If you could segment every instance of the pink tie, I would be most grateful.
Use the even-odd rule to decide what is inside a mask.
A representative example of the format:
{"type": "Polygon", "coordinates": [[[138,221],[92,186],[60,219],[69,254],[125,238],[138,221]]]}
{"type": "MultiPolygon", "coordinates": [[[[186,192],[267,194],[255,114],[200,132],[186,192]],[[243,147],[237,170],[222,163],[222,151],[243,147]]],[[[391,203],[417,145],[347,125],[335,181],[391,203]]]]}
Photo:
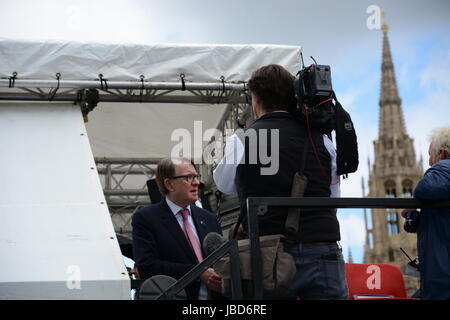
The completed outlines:
{"type": "Polygon", "coordinates": [[[201,262],[203,260],[202,253],[199,241],[195,235],[194,234],[192,230],[188,220],[188,216],[190,213],[188,209],[184,208],[179,211],[179,212],[182,216],[183,220],[183,226],[186,236],[192,247],[194,251],[197,258],[198,262],[201,262]]]}

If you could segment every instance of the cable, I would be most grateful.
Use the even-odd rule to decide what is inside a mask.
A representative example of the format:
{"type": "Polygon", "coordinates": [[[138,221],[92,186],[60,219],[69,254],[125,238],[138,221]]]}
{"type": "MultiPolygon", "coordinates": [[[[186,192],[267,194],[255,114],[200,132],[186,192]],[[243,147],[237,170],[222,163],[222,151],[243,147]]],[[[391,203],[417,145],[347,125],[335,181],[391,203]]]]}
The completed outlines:
{"type": "Polygon", "coordinates": [[[144,75],[141,75],[140,78],[141,83],[140,94],[140,103],[142,103],[143,94],[144,86],[144,75]]]}
{"type": "Polygon", "coordinates": [[[219,95],[219,98],[217,104],[220,104],[223,96],[225,92],[225,83],[224,78],[225,80],[224,76],[221,76],[220,79],[222,82],[222,91],[219,95]]]}
{"type": "Polygon", "coordinates": [[[181,90],[184,91],[186,90],[185,79],[185,74],[181,73],[183,74],[180,74],[180,77],[182,84],[181,90]]]}
{"type": "Polygon", "coordinates": [[[329,98],[319,103],[316,107],[318,107],[323,104],[325,103],[333,100],[333,98],[329,98]]]}
{"type": "Polygon", "coordinates": [[[13,72],[12,77],[9,78],[9,88],[13,88],[15,85],[15,81],[18,74],[17,72],[13,72]]]}
{"type": "Polygon", "coordinates": [[[105,90],[106,90],[107,92],[108,88],[107,80],[103,78],[103,74],[99,74],[99,77],[101,86],[101,90],[105,90]],[[104,86],[103,84],[104,81],[104,86]],[[105,89],[104,88],[105,85],[105,89]]]}
{"type": "Polygon", "coordinates": [[[55,96],[57,91],[59,90],[60,84],[60,80],[61,74],[59,73],[56,74],[57,80],[57,85],[56,89],[52,91],[52,89],[49,93],[49,95],[48,100],[51,101],[53,100],[55,96]]]}
{"type": "Polygon", "coordinates": [[[318,156],[318,154],[314,143],[312,138],[310,126],[309,124],[308,107],[304,104],[303,106],[305,110],[306,120],[307,129],[308,133],[308,136],[310,140],[311,146],[312,144],[314,154],[319,165],[321,171],[325,178],[325,179],[328,183],[328,185],[331,185],[331,177],[328,177],[322,164],[318,156]]]}

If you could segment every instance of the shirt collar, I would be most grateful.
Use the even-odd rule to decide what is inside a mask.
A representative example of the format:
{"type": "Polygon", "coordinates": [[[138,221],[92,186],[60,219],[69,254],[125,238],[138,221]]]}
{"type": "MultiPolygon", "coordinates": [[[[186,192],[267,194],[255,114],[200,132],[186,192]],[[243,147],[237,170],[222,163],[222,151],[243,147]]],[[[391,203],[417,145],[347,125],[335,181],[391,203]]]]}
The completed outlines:
{"type": "Polygon", "coordinates": [[[284,110],[277,110],[270,112],[266,113],[256,120],[254,121],[257,121],[263,119],[274,117],[280,117],[284,118],[288,117],[292,117],[292,116],[288,111],[284,110]]]}
{"type": "MultiPolygon", "coordinates": [[[[166,196],[166,201],[173,214],[176,216],[179,211],[184,208],[179,206],[173,202],[168,198],[166,196]]],[[[190,206],[187,206],[186,210],[187,209],[188,209],[190,214],[191,214],[191,211],[190,206]]]]}
{"type": "Polygon", "coordinates": [[[289,112],[285,110],[276,110],[271,112],[270,112],[267,114],[272,113],[280,112],[287,113],[289,112]]]}

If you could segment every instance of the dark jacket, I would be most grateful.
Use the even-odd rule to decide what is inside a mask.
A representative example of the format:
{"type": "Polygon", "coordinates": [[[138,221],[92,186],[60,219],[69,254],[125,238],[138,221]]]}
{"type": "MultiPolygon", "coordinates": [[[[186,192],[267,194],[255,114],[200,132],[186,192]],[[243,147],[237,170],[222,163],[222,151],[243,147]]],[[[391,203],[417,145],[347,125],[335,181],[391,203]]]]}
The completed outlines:
{"type": "MultiPolygon", "coordinates": [[[[450,208],[432,209],[434,208],[423,208],[420,213],[417,233],[418,239],[418,252],[421,271],[421,291],[423,299],[450,299],[450,208]]],[[[414,193],[414,197],[422,199],[435,200],[450,198],[450,157],[438,162],[425,172],[423,179],[418,184],[414,193]]]]}
{"type": "MultiPolygon", "coordinates": [[[[294,119],[291,114],[284,112],[275,112],[264,115],[253,123],[246,132],[254,129],[259,142],[255,145],[250,145],[244,141],[246,162],[237,166],[236,182],[241,208],[241,215],[246,216],[246,198],[251,196],[258,197],[290,197],[294,174],[299,171],[305,144],[309,136],[304,126],[294,119]],[[257,147],[256,154],[259,154],[259,148],[263,147],[263,154],[267,153],[266,147],[260,139],[260,133],[267,136],[267,149],[271,150],[271,137],[270,130],[279,129],[279,149],[275,150],[279,155],[279,164],[277,174],[267,175],[261,175],[261,168],[271,166],[262,164],[260,160],[255,164],[249,163],[249,154],[257,147]]],[[[308,179],[308,183],[304,197],[330,197],[331,163],[331,157],[323,142],[323,134],[313,130],[310,135],[314,145],[309,144],[304,170],[304,174],[308,179]]],[[[334,242],[340,240],[339,225],[334,209],[307,209],[301,211],[300,224],[297,240],[307,243],[314,242],[334,242]]],[[[274,234],[283,234],[285,221],[287,216],[287,208],[271,208],[263,217],[259,217],[259,235],[274,234]]]]}
{"type": "MultiPolygon", "coordinates": [[[[180,278],[190,270],[198,263],[195,254],[187,240],[187,239],[176,218],[170,209],[164,198],[160,203],[142,208],[135,213],[132,218],[133,238],[133,249],[135,264],[139,271],[141,278],[145,279],[155,275],[167,275],[176,279],[180,278]]],[[[222,234],[221,228],[214,214],[191,204],[191,213],[201,245],[206,235],[211,232],[216,232],[222,234]]],[[[193,300],[198,299],[200,281],[198,280],[186,288],[188,299],[193,300]]]]}

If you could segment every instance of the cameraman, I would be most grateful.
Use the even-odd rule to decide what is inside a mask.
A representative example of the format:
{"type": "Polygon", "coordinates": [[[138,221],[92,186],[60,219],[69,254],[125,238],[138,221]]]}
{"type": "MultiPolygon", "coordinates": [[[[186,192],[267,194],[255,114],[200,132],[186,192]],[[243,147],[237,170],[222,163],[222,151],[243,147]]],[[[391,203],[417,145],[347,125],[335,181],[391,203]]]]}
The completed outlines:
{"type": "MultiPolygon", "coordinates": [[[[330,197],[331,193],[330,187],[334,188],[334,195],[339,197],[339,181],[336,174],[336,156],[333,144],[329,138],[313,128],[308,131],[304,123],[296,119],[289,111],[295,109],[297,103],[295,98],[293,82],[294,78],[287,70],[278,65],[268,65],[254,71],[248,85],[252,98],[252,108],[256,121],[242,134],[236,134],[230,137],[224,152],[224,157],[214,171],[214,179],[220,191],[229,194],[238,194],[241,210],[241,217],[246,217],[246,198],[251,197],[290,197],[294,174],[299,171],[303,152],[306,152],[305,164],[303,173],[308,179],[304,197],[330,197]],[[270,155],[270,163],[262,155],[270,155]],[[257,156],[257,161],[253,161],[252,154],[257,156]]],[[[294,244],[285,245],[286,251],[293,255],[297,271],[291,287],[293,295],[305,299],[347,299],[347,287],[342,252],[337,242],[340,238],[339,225],[334,208],[302,210],[300,215],[299,228],[294,244]]],[[[287,215],[287,208],[269,208],[268,212],[258,219],[260,235],[285,234],[285,222],[287,215]]],[[[243,223],[245,231],[248,224],[243,223]]]]}
{"type": "MultiPolygon", "coordinates": [[[[421,280],[420,296],[424,299],[440,300],[443,299],[450,299],[450,208],[437,209],[429,208],[423,208],[420,212],[409,210],[404,210],[401,215],[408,219],[404,229],[408,232],[415,232],[417,229],[417,241],[421,280]],[[416,222],[411,218],[416,217],[416,222]]],[[[437,130],[433,132],[429,149],[429,165],[431,166],[425,173],[423,178],[418,184],[414,192],[414,198],[433,200],[446,199],[450,198],[450,127],[445,127],[437,130]]]]}

